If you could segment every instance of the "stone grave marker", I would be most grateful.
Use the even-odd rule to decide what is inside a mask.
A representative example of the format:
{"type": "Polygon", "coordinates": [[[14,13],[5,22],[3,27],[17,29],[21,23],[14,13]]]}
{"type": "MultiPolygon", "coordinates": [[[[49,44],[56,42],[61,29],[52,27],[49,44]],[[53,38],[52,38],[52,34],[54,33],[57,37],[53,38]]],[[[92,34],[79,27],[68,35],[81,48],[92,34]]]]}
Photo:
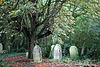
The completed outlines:
{"type": "Polygon", "coordinates": [[[60,44],[56,44],[56,46],[54,48],[54,52],[53,57],[54,55],[54,60],[59,61],[62,59],[62,49],[60,44]]]}
{"type": "Polygon", "coordinates": [[[71,46],[69,50],[70,56],[72,59],[77,59],[78,57],[78,48],[75,46],[71,46]]]}
{"type": "Polygon", "coordinates": [[[41,48],[37,45],[36,45],[33,50],[33,58],[34,62],[42,62],[42,55],[41,48]]]}

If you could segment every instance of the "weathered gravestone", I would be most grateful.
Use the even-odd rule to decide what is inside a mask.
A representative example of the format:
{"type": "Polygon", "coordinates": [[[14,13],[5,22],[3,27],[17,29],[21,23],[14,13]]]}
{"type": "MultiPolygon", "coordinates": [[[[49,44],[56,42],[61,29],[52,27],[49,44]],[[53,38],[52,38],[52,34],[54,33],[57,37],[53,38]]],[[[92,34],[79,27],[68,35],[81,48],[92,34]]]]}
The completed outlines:
{"type": "Polygon", "coordinates": [[[3,51],[3,46],[1,42],[0,44],[0,53],[4,52],[3,51]]]}
{"type": "Polygon", "coordinates": [[[72,59],[77,59],[79,56],[78,52],[78,48],[75,46],[71,46],[69,50],[70,56],[72,59]]]}
{"type": "Polygon", "coordinates": [[[54,52],[53,57],[54,55],[54,60],[59,61],[62,59],[62,49],[60,44],[56,44],[56,46],[54,48],[54,52]]]}
{"type": "Polygon", "coordinates": [[[34,62],[42,62],[42,55],[41,48],[37,45],[36,45],[33,50],[33,58],[34,62]]]}

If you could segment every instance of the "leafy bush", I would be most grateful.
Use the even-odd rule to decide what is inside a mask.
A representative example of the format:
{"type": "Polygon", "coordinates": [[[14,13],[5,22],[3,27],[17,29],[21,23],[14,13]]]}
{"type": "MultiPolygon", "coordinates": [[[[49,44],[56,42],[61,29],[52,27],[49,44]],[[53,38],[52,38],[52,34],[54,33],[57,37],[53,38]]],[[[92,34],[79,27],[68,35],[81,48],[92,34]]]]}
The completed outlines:
{"type": "Polygon", "coordinates": [[[23,48],[21,48],[16,52],[26,52],[27,50],[26,49],[22,47],[23,48]]]}

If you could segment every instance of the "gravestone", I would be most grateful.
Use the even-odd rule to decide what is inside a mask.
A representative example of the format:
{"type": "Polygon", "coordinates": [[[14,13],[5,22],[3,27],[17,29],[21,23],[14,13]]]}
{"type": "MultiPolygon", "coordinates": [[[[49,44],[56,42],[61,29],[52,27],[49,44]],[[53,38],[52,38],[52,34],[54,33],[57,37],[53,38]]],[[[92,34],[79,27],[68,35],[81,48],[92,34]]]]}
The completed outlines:
{"type": "Polygon", "coordinates": [[[54,55],[54,60],[59,61],[62,59],[62,49],[60,44],[56,44],[56,46],[54,48],[54,52],[53,57],[54,55]]]}
{"type": "Polygon", "coordinates": [[[79,55],[78,52],[78,48],[75,46],[71,46],[69,50],[70,56],[72,59],[77,59],[79,55]]]}
{"type": "Polygon", "coordinates": [[[4,52],[3,51],[3,46],[1,42],[0,44],[0,53],[4,52]]]}
{"type": "Polygon", "coordinates": [[[36,63],[41,62],[42,62],[42,55],[41,48],[37,45],[36,45],[33,50],[33,58],[34,62],[38,62],[36,63]]]}

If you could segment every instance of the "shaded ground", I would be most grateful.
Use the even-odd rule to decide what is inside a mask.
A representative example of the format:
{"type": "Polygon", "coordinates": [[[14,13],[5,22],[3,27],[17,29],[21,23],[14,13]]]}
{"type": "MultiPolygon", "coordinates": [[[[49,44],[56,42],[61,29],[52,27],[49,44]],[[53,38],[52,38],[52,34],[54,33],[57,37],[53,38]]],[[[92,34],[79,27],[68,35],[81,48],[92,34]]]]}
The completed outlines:
{"type": "Polygon", "coordinates": [[[17,55],[19,56],[9,57],[4,57],[2,62],[4,62],[0,64],[3,65],[4,65],[4,64],[9,66],[10,67],[100,67],[100,65],[98,64],[90,64],[86,66],[76,63],[67,63],[53,62],[49,62],[48,59],[43,59],[43,62],[41,63],[35,63],[31,62],[34,60],[30,59],[28,59],[24,56],[26,55],[17,55]]]}

